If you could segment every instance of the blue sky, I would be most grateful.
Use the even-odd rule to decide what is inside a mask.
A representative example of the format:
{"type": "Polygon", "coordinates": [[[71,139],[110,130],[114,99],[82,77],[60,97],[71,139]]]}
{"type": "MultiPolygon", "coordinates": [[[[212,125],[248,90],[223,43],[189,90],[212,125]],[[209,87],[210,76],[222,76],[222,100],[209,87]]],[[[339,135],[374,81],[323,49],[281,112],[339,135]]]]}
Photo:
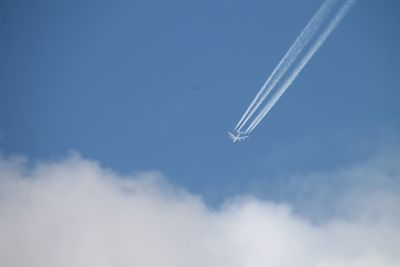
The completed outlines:
{"type": "Polygon", "coordinates": [[[370,157],[385,137],[397,134],[400,120],[398,61],[400,63],[398,24],[399,2],[360,0],[319,51],[287,92],[246,142],[232,144],[227,137],[227,131],[232,129],[259,88],[319,6],[321,1],[274,0],[269,1],[1,1],[0,6],[0,30],[2,38],[0,45],[0,128],[1,132],[0,147],[5,155],[22,154],[33,160],[54,160],[65,157],[70,150],[75,150],[85,157],[97,160],[104,166],[124,174],[145,170],[158,170],[164,173],[172,183],[204,197],[207,201],[214,202],[239,193],[252,192],[256,186],[258,194],[270,199],[280,198],[279,193],[287,175],[306,172],[327,171],[370,157]]]}
{"type": "Polygon", "coordinates": [[[400,148],[399,1],[391,1],[359,0],[279,101],[246,141],[232,144],[226,133],[232,130],[260,87],[320,5],[323,0],[197,1],[103,1],[13,0],[0,3],[0,266],[60,267],[64,266],[235,267],[294,266],[299,267],[342,266],[400,267],[400,148]]]}

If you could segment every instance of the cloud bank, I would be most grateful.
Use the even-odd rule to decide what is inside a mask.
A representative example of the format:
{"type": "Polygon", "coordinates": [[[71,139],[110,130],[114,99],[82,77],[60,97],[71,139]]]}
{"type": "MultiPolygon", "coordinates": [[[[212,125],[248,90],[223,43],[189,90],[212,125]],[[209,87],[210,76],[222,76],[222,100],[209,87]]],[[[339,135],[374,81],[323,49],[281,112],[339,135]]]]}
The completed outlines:
{"type": "Polygon", "coordinates": [[[347,215],[334,214],[322,223],[315,224],[307,216],[292,212],[292,205],[258,199],[250,196],[235,197],[228,200],[217,209],[210,208],[197,196],[168,184],[159,172],[146,172],[124,177],[101,167],[95,162],[82,158],[78,155],[72,155],[58,162],[31,164],[22,158],[0,158],[0,266],[15,267],[95,266],[186,267],[206,266],[210,267],[256,267],[260,266],[288,267],[345,267],[350,266],[371,267],[400,266],[400,230],[398,186],[400,167],[399,157],[386,155],[344,168],[336,172],[305,175],[299,179],[305,183],[312,181],[315,175],[326,177],[327,181],[338,180],[348,181],[348,193],[336,195],[347,215]]]}

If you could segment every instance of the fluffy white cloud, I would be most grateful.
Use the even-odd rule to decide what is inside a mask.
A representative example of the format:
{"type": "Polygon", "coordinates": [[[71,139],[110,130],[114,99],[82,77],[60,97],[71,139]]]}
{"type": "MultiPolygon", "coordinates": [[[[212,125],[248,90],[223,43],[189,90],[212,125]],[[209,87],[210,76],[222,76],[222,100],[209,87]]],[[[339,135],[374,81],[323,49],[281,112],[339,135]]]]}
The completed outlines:
{"type": "MultiPolygon", "coordinates": [[[[94,162],[72,155],[65,160],[53,163],[41,163],[31,167],[22,158],[0,159],[0,266],[15,267],[95,266],[186,267],[190,266],[227,267],[290,266],[303,267],[371,267],[400,266],[400,226],[397,190],[390,181],[399,179],[400,162],[395,159],[395,164],[380,164],[382,157],[332,173],[325,174],[327,179],[351,179],[351,193],[337,196],[346,200],[341,203],[348,203],[347,212],[355,216],[334,216],[320,224],[315,224],[305,216],[293,213],[289,204],[281,204],[245,196],[228,199],[218,210],[207,207],[201,198],[174,187],[165,182],[161,174],[156,172],[139,173],[130,177],[122,177],[100,166],[94,162]],[[368,186],[368,190],[357,190],[365,185],[364,181],[377,181],[389,186],[368,186]]],[[[313,178],[304,177],[303,182],[313,178]]]]}

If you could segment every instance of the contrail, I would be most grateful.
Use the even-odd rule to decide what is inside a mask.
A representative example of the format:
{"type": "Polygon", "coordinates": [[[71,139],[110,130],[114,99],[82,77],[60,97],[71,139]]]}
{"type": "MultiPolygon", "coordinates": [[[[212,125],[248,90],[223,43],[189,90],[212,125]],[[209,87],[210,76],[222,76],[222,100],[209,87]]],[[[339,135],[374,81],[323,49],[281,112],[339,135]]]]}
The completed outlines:
{"type": "Polygon", "coordinates": [[[326,40],[332,32],[338,25],[353,5],[355,4],[356,0],[347,0],[343,6],[339,10],[337,14],[328,25],[325,29],[320,35],[316,41],[308,51],[301,61],[296,67],[289,77],[273,96],[248,127],[245,132],[247,134],[254,130],[254,129],[270,110],[275,104],[287,89],[293,82],[302,70],[312,57],[326,40]]]}
{"type": "Polygon", "coordinates": [[[329,13],[333,6],[336,4],[337,0],[326,0],[321,6],[303,30],[289,49],[263,85],[247,109],[238,123],[235,127],[235,130],[240,131],[241,129],[252,116],[282,77],[296,60],[299,55],[312,38],[316,32],[320,27],[326,17],[329,13]]]}

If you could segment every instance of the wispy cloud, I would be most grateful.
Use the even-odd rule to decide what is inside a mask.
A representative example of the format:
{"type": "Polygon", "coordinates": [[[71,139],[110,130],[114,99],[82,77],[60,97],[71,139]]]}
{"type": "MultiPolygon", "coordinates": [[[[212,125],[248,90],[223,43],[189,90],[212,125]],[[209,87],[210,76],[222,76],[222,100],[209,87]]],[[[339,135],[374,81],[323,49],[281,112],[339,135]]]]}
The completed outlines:
{"type": "MultiPolygon", "coordinates": [[[[308,181],[312,181],[313,175],[321,175],[328,179],[340,179],[348,182],[349,195],[363,205],[348,205],[347,210],[355,216],[336,215],[320,224],[314,224],[306,215],[293,214],[291,205],[262,200],[249,196],[239,196],[229,199],[219,209],[211,209],[197,196],[168,184],[160,172],[146,172],[124,177],[101,167],[96,162],[81,158],[78,154],[61,161],[41,163],[29,168],[25,158],[4,158],[0,160],[0,266],[143,266],[184,267],[191,266],[255,266],[319,266],[324,267],[363,266],[399,266],[400,226],[397,189],[394,183],[400,179],[400,161],[398,157],[383,156],[328,174],[310,174],[308,181]],[[357,190],[366,186],[369,190],[357,190]]],[[[343,194],[338,194],[336,198],[342,198],[343,194]]]]}

